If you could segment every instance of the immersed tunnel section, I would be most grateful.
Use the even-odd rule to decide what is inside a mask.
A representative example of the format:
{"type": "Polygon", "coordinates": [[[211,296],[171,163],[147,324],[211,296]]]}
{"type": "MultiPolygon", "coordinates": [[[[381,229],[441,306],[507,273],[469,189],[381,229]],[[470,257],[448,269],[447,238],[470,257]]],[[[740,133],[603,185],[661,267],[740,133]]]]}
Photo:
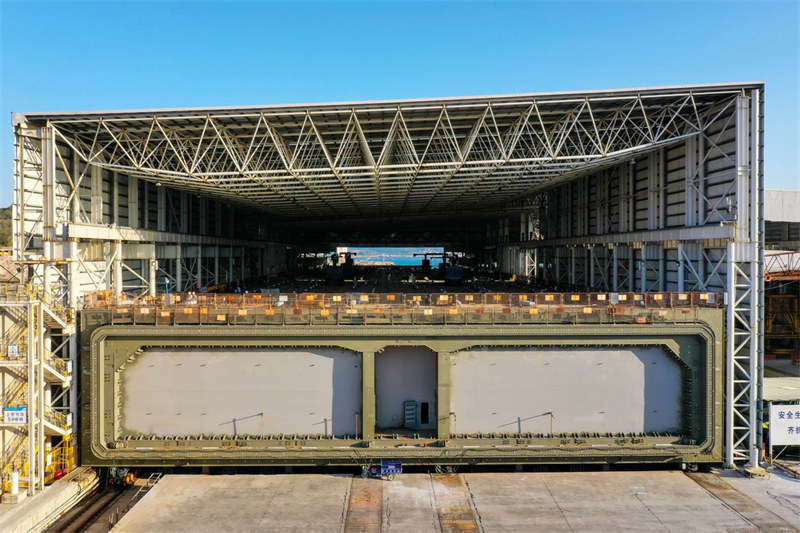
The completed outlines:
{"type": "Polygon", "coordinates": [[[251,465],[353,465],[395,458],[409,464],[462,465],[523,463],[718,462],[722,459],[722,312],[713,293],[619,294],[484,294],[442,295],[308,294],[177,295],[114,301],[88,299],[82,315],[82,460],[86,465],[251,465]]]}

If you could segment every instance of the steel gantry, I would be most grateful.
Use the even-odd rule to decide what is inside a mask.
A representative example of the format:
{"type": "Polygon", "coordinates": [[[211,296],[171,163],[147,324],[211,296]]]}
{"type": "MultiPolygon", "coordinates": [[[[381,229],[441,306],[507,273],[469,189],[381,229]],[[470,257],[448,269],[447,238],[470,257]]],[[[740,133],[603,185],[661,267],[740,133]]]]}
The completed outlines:
{"type": "Polygon", "coordinates": [[[31,262],[30,273],[51,291],[59,289],[69,307],[78,309],[82,294],[100,289],[157,292],[169,286],[183,290],[287,271],[296,241],[293,224],[315,225],[321,231],[347,220],[364,227],[390,227],[389,221],[425,220],[434,227],[448,215],[450,224],[479,222],[486,230],[479,252],[502,271],[553,285],[631,291],[693,290],[726,292],[728,343],[726,463],[758,461],[762,275],[760,249],[761,225],[763,83],[737,83],[606,91],[255,107],[15,114],[17,156],[14,239],[16,259],[31,262]]]}

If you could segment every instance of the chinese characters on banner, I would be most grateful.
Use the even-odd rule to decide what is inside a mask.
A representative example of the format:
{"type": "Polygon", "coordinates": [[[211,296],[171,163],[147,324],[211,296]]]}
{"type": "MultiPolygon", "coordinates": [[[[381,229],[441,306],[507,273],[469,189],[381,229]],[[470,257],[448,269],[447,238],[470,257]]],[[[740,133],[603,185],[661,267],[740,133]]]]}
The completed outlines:
{"type": "Polygon", "coordinates": [[[770,441],[772,445],[800,445],[800,405],[783,405],[771,404],[769,421],[770,441]]]}
{"type": "Polygon", "coordinates": [[[24,407],[5,407],[3,410],[4,419],[4,423],[9,424],[27,424],[27,409],[24,407]]]}

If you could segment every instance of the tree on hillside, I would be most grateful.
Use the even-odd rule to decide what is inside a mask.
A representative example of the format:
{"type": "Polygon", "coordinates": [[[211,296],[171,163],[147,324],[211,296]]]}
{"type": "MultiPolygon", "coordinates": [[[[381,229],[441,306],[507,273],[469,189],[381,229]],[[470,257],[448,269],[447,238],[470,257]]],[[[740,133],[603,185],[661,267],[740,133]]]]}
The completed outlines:
{"type": "Polygon", "coordinates": [[[11,206],[4,208],[0,208],[0,247],[8,247],[12,245],[12,211],[11,206]]]}

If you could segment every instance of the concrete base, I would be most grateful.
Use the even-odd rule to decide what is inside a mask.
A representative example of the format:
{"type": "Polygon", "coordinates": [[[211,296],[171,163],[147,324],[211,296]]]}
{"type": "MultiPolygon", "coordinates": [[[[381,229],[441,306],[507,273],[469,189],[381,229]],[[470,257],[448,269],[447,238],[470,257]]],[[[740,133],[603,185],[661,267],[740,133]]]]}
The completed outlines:
{"type": "MultiPolygon", "coordinates": [[[[748,495],[733,486],[731,478],[706,473],[700,482],[678,471],[638,472],[422,474],[402,474],[392,481],[336,475],[208,476],[165,476],[115,527],[114,532],[206,532],[229,531],[254,532],[357,532],[404,531],[419,533],[450,531],[558,532],[577,531],[800,531],[800,513],[774,511],[784,503],[768,496],[748,495]]],[[[786,487],[785,500],[800,498],[800,482],[786,487]]],[[[752,490],[776,488],[766,483],[747,486],[752,490]]]]}
{"type": "Polygon", "coordinates": [[[15,504],[19,503],[24,500],[27,496],[27,492],[21,491],[16,494],[4,493],[1,497],[0,502],[4,504],[15,504]]]}
{"type": "Polygon", "coordinates": [[[4,533],[26,533],[32,531],[40,531],[55,520],[97,486],[98,480],[94,471],[87,467],[80,467],[54,483],[32,497],[25,498],[18,503],[7,503],[4,496],[0,505],[0,531],[4,533]]]}

